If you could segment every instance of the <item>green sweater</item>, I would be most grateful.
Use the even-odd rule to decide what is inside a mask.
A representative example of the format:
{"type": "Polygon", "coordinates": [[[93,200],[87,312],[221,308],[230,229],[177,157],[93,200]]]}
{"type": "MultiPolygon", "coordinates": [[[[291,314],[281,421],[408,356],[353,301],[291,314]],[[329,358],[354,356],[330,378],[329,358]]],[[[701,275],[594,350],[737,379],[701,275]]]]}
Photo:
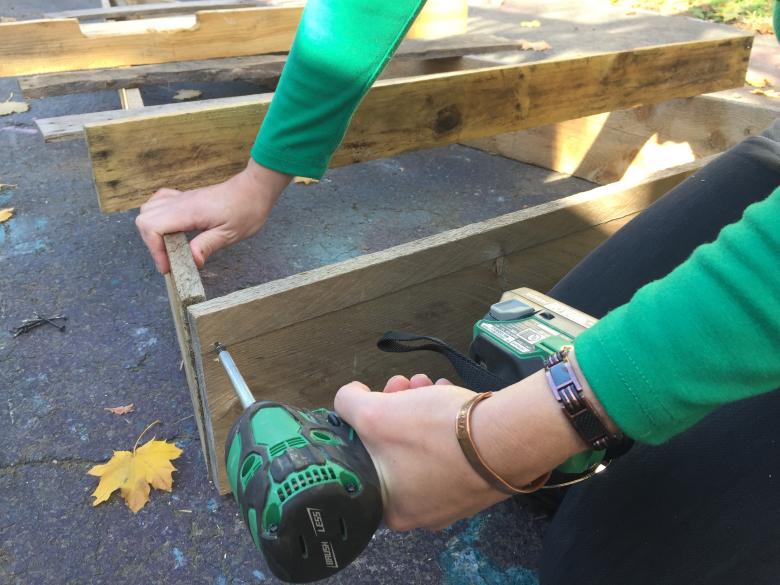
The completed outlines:
{"type": "MultiPolygon", "coordinates": [[[[669,275],[640,289],[630,302],[612,312],[576,340],[577,355],[583,372],[610,416],[630,436],[643,442],[660,443],[689,427],[719,405],[780,388],[780,188],[762,202],[749,206],[741,221],[724,228],[715,242],[699,247],[692,256],[669,275]]],[[[256,163],[287,174],[319,178],[344,136],[353,112],[396,48],[424,1],[418,0],[309,0],[280,82],[251,154],[256,163]]]]}

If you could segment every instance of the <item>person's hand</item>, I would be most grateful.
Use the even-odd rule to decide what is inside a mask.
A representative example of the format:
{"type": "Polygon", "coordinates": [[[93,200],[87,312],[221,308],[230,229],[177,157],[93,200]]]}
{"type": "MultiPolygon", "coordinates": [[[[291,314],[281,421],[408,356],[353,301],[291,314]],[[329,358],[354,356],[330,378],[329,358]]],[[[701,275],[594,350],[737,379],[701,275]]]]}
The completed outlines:
{"type": "Polygon", "coordinates": [[[158,271],[164,274],[170,269],[163,238],[164,234],[197,230],[202,231],[189,243],[197,266],[201,268],[211,254],[220,249],[240,241],[256,233],[262,226],[281,193],[291,180],[291,176],[263,167],[250,159],[245,169],[224,182],[207,187],[184,192],[173,189],[159,189],[140,209],[141,213],[136,217],[136,224],[142,237],[152,256],[158,271]]]}
{"type": "Polygon", "coordinates": [[[399,375],[389,380],[383,393],[372,392],[360,382],[353,382],[341,388],[335,397],[335,410],[355,429],[372,457],[382,484],[385,522],[392,530],[406,530],[417,527],[438,528],[446,526],[458,519],[472,514],[507,497],[490,486],[472,469],[462,454],[455,435],[454,422],[459,409],[474,393],[469,390],[451,385],[444,379],[433,385],[429,377],[419,374],[409,380],[399,375]]]}
{"type": "MultiPolygon", "coordinates": [[[[335,410],[356,430],[372,458],[382,482],[385,521],[392,530],[406,530],[418,527],[439,528],[475,513],[509,496],[494,488],[473,470],[460,449],[455,433],[455,419],[460,408],[474,393],[469,390],[452,385],[444,379],[433,386],[429,377],[419,374],[408,380],[402,376],[391,377],[382,393],[372,392],[360,382],[353,382],[341,388],[335,397],[335,410]]],[[[472,413],[472,436],[481,455],[504,479],[517,486],[525,485],[586,447],[568,422],[547,388],[542,371],[479,402],[472,413]]]]}

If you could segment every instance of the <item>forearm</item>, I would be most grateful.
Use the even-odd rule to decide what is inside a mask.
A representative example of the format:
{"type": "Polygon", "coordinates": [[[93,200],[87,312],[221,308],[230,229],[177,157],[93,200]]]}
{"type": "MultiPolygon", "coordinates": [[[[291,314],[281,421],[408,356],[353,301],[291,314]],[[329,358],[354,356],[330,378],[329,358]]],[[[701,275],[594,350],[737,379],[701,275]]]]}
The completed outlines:
{"type": "MultiPolygon", "coordinates": [[[[540,475],[558,466],[573,456],[591,449],[576,432],[552,394],[543,371],[541,371],[495,394],[490,399],[480,403],[473,413],[473,434],[475,442],[484,458],[503,477],[515,485],[525,485],[540,475]]],[[[612,432],[617,432],[617,427],[608,417],[577,365],[575,352],[570,352],[569,357],[583,386],[583,393],[604,422],[612,432]]]]}
{"type": "Polygon", "coordinates": [[[310,0],[305,8],[298,31],[276,91],[252,151],[252,157],[259,164],[283,173],[318,178],[324,173],[333,154],[343,138],[352,115],[365,94],[390,58],[425,0],[310,0]]]}
{"type": "Polygon", "coordinates": [[[780,269],[780,188],[763,201],[748,207],[742,220],[723,229],[715,242],[700,246],[689,259],[667,276],[640,289],[630,302],[612,312],[575,341],[582,370],[608,413],[629,436],[648,443],[660,443],[691,426],[719,405],[780,388],[780,357],[777,353],[777,341],[780,334],[780,269]]]}

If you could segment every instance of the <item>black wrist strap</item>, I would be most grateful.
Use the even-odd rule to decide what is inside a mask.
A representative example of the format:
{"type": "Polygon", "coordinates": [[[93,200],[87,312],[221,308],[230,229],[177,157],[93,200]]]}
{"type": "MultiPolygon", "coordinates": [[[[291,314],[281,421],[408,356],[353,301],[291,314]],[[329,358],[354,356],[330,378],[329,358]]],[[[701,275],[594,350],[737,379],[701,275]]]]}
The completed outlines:
{"type": "Polygon", "coordinates": [[[424,336],[395,331],[388,331],[377,341],[377,347],[383,351],[393,353],[402,353],[425,350],[439,353],[448,359],[466,387],[476,392],[496,391],[506,387],[513,382],[506,381],[483,368],[473,360],[458,351],[446,343],[434,337],[424,336]]]}

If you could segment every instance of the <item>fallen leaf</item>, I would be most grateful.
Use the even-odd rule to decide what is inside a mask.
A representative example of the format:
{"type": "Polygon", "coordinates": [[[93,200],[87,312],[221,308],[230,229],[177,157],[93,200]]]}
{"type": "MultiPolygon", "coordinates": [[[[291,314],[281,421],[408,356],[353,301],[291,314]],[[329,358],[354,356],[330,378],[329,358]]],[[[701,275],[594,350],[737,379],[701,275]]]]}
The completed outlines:
{"type": "Polygon", "coordinates": [[[0,183],[0,192],[1,192],[6,189],[12,189],[17,187],[17,185],[15,184],[8,184],[0,183]]]}
{"type": "Polygon", "coordinates": [[[540,27],[541,24],[539,20],[533,20],[529,21],[521,21],[520,26],[526,28],[536,28],[540,27]]]}
{"type": "Polygon", "coordinates": [[[0,223],[3,223],[7,221],[13,217],[14,208],[3,208],[5,209],[0,209],[0,223]]]}
{"type": "Polygon", "coordinates": [[[124,406],[112,407],[106,407],[103,409],[117,415],[123,415],[134,412],[134,404],[132,403],[124,406]]]}
{"type": "Polygon", "coordinates": [[[550,49],[552,47],[545,41],[531,41],[521,40],[517,42],[520,50],[543,51],[550,49]]]}
{"type": "Polygon", "coordinates": [[[296,184],[310,185],[319,183],[320,181],[316,179],[298,176],[293,177],[293,183],[296,184]]]}
{"type": "Polygon", "coordinates": [[[771,88],[772,86],[771,82],[765,77],[761,75],[749,71],[746,75],[745,82],[748,85],[757,88],[771,88]]]}
{"type": "Polygon", "coordinates": [[[149,501],[150,487],[171,492],[173,483],[172,474],[176,469],[170,462],[182,455],[182,450],[169,442],[153,439],[138,448],[138,443],[145,432],[156,423],[152,423],[141,434],[132,451],[114,451],[112,458],[106,463],[92,467],[87,473],[100,478],[100,482],[92,495],[95,499],[93,507],[107,500],[115,490],[119,490],[132,512],[136,513],[149,501]]]}
{"type": "Polygon", "coordinates": [[[0,116],[3,116],[15,113],[21,113],[25,112],[29,110],[29,105],[24,102],[7,101],[3,102],[0,102],[0,116]]]}
{"type": "Polygon", "coordinates": [[[178,91],[173,97],[174,100],[179,101],[183,101],[193,99],[201,96],[202,92],[198,90],[184,89],[178,91]]]}
{"type": "Polygon", "coordinates": [[[763,95],[770,98],[780,98],[780,91],[775,90],[771,89],[755,89],[750,92],[753,94],[763,95]]]}

